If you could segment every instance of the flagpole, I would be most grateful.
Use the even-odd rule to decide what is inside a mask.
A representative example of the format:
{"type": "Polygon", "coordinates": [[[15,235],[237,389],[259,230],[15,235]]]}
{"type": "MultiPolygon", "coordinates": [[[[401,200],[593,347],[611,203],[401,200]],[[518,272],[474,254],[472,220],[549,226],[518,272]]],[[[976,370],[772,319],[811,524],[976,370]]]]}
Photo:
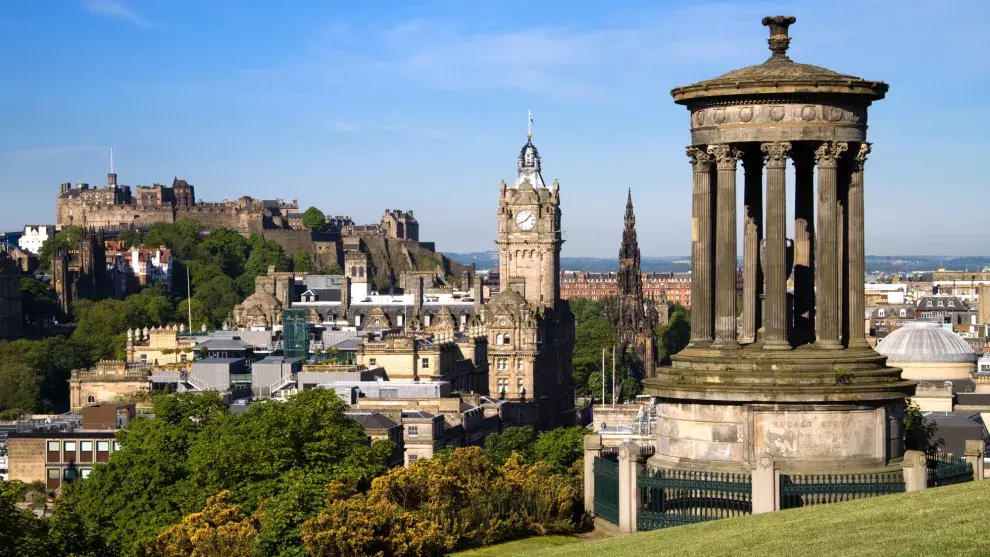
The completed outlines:
{"type": "Polygon", "coordinates": [[[602,372],[602,405],[604,406],[606,403],[606,381],[605,364],[606,350],[603,346],[602,353],[602,362],[601,366],[602,372]]]}
{"type": "Polygon", "coordinates": [[[615,357],[615,346],[613,343],[612,352],[612,406],[614,410],[615,405],[616,395],[616,387],[615,364],[616,366],[615,357]]]}

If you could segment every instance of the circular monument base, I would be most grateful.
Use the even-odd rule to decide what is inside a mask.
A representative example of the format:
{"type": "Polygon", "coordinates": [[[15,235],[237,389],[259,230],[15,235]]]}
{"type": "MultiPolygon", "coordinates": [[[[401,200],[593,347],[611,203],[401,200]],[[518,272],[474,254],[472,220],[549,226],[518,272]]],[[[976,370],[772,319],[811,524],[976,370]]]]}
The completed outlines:
{"type": "Polygon", "coordinates": [[[901,379],[899,369],[886,367],[885,358],[868,347],[838,350],[803,347],[794,350],[770,351],[756,346],[730,350],[690,347],[674,357],[672,366],[657,369],[657,377],[644,380],[644,392],[659,397],[657,453],[649,462],[650,467],[747,473],[762,453],[771,454],[783,471],[808,473],[833,471],[875,473],[894,469],[902,455],[901,432],[905,397],[913,395],[915,382],[901,379]]]}

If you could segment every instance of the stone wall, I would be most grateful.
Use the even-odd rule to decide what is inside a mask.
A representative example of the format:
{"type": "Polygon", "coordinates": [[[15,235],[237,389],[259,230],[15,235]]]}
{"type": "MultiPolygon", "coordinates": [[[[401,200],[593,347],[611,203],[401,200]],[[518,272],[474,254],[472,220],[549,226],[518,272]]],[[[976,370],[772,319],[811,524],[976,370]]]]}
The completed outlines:
{"type": "Polygon", "coordinates": [[[7,441],[9,476],[9,480],[30,483],[36,481],[44,481],[46,477],[46,467],[45,438],[12,438],[7,441]]]}

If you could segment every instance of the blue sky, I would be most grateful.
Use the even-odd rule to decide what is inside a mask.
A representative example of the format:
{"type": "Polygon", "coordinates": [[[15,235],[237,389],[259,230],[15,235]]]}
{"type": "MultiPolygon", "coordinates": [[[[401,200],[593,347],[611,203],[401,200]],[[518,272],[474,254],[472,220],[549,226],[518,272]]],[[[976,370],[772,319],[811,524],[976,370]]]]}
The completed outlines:
{"type": "Polygon", "coordinates": [[[0,228],[12,230],[26,223],[53,222],[58,184],[67,181],[105,185],[109,147],[114,147],[119,181],[133,186],[185,177],[203,200],[278,196],[375,223],[386,207],[415,209],[423,237],[442,251],[493,250],[498,182],[515,176],[515,157],[525,138],[527,109],[534,110],[534,139],[543,157],[545,179],[560,178],[567,256],[615,256],[619,246],[626,188],[633,188],[642,253],[647,256],[688,254],[691,176],[684,148],[689,141],[687,110],[670,102],[669,89],[764,60],[768,54],[762,15],[793,14],[791,58],[892,84],[887,98],[871,107],[869,135],[874,147],[867,169],[867,252],[874,254],[990,254],[990,231],[982,217],[990,123],[990,2],[885,0],[778,2],[425,1],[399,2],[176,0],[0,0],[0,228]]]}

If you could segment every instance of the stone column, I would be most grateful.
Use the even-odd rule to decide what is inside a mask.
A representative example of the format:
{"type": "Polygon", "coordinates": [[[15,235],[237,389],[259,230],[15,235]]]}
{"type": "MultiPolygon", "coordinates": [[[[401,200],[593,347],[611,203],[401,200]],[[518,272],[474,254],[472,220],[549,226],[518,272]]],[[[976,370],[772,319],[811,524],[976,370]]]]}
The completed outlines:
{"type": "Polygon", "coordinates": [[[787,338],[787,312],[786,308],[787,294],[786,280],[787,276],[786,259],[787,240],[786,235],[786,161],[792,145],[786,142],[762,143],[761,150],[765,156],[767,171],[766,196],[766,243],[764,256],[766,267],[765,271],[764,330],[764,347],[768,349],[789,349],[790,345],[787,338]]]}
{"type": "Polygon", "coordinates": [[[770,453],[761,453],[751,469],[751,492],[752,514],[758,514],[780,510],[780,472],[777,464],[770,453]]]}
{"type": "Polygon", "coordinates": [[[594,483],[595,479],[594,470],[594,464],[595,458],[601,456],[602,446],[601,435],[594,434],[584,436],[584,457],[583,461],[584,475],[583,480],[584,486],[584,508],[587,513],[594,513],[594,483]]]}
{"type": "Polygon", "coordinates": [[[833,142],[823,142],[815,151],[815,158],[818,169],[818,215],[816,261],[817,272],[816,279],[816,346],[823,348],[841,348],[841,329],[839,311],[839,276],[840,266],[838,238],[838,198],[838,175],[837,170],[839,158],[848,147],[847,143],[833,142]]]}
{"type": "Polygon", "coordinates": [[[984,471],[984,446],[982,440],[965,440],[964,459],[971,464],[973,471],[973,481],[981,481],[985,478],[984,471]]]}
{"type": "Polygon", "coordinates": [[[689,147],[686,152],[693,166],[692,258],[691,265],[692,284],[691,323],[691,346],[706,346],[711,343],[713,336],[713,320],[712,307],[713,301],[712,248],[711,235],[713,226],[711,213],[712,199],[711,190],[712,158],[703,148],[689,147]]]}
{"type": "Polygon", "coordinates": [[[744,153],[729,144],[708,146],[708,151],[715,159],[718,172],[717,185],[717,200],[715,272],[715,346],[721,349],[733,349],[739,347],[736,330],[736,287],[737,283],[736,262],[737,247],[736,236],[736,175],[737,161],[744,153]]]}
{"type": "Polygon", "coordinates": [[[618,486],[619,496],[618,507],[619,531],[623,533],[635,533],[638,529],[638,514],[640,498],[640,491],[638,486],[639,468],[639,447],[633,441],[625,441],[619,446],[618,457],[618,486]]]}
{"type": "Polygon", "coordinates": [[[909,450],[904,453],[903,460],[903,475],[905,482],[905,492],[911,492],[927,489],[927,459],[924,452],[913,450],[909,450]]]}
{"type": "Polygon", "coordinates": [[[814,188],[814,161],[806,146],[794,146],[792,158],[795,169],[794,231],[794,269],[793,274],[794,306],[794,344],[805,344],[814,341],[815,300],[815,275],[814,188]]]}
{"type": "Polygon", "coordinates": [[[756,342],[757,332],[761,328],[762,308],[760,304],[760,287],[763,283],[759,259],[759,248],[763,235],[763,205],[762,184],[763,159],[759,152],[755,152],[743,157],[744,175],[744,216],[743,261],[743,292],[742,296],[743,308],[741,342],[746,344],[756,342]]]}
{"type": "Polygon", "coordinates": [[[859,347],[864,348],[869,346],[863,324],[865,317],[865,249],[863,171],[866,159],[871,150],[870,143],[861,143],[853,162],[848,194],[848,272],[849,330],[848,347],[853,348],[859,347]]]}

